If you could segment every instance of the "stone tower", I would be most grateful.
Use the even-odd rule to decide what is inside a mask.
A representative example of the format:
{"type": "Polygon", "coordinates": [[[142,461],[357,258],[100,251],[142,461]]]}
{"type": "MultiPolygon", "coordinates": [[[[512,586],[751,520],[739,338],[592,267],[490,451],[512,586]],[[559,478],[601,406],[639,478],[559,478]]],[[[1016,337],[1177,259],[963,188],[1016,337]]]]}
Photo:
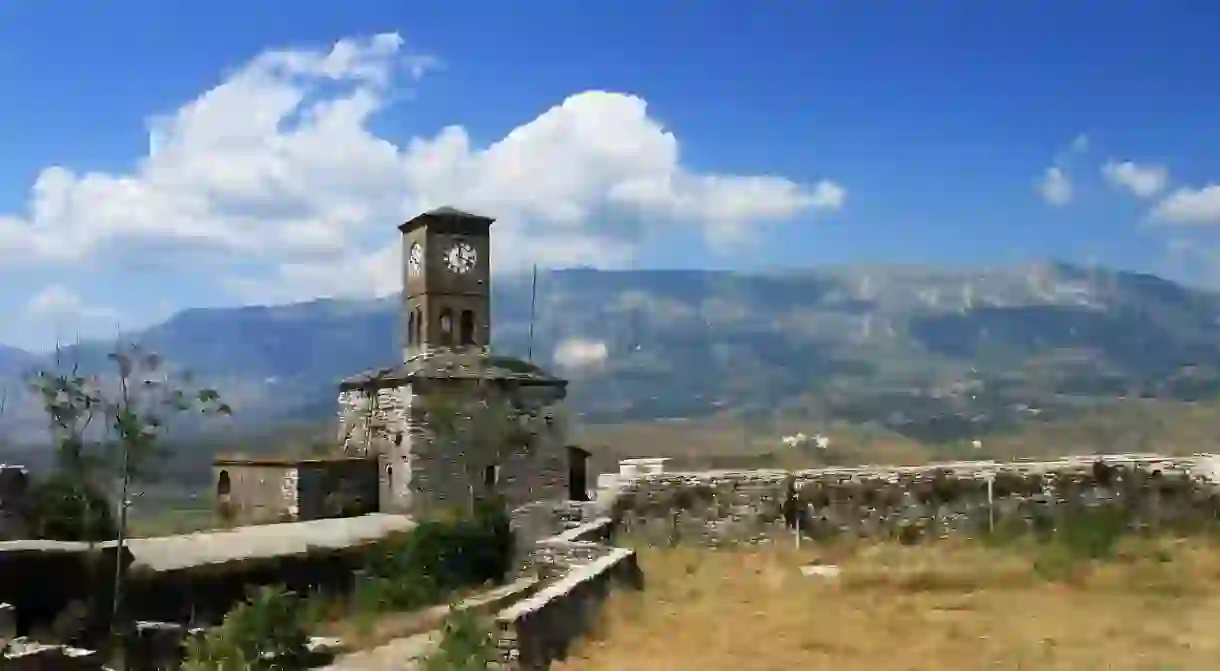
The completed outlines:
{"type": "Polygon", "coordinates": [[[490,338],[490,226],[495,220],[446,207],[421,214],[401,225],[403,262],[402,325],[403,361],[436,348],[487,349],[490,338]]]}
{"type": "Polygon", "coordinates": [[[398,363],[348,377],[339,384],[339,443],[345,456],[378,460],[380,510],[421,514],[456,506],[465,507],[476,498],[495,493],[513,508],[534,501],[567,498],[571,482],[583,482],[583,476],[573,478],[566,440],[566,414],[561,411],[567,384],[531,362],[490,353],[490,229],[493,219],[444,207],[420,215],[399,226],[403,253],[402,354],[398,363]],[[468,417],[459,433],[436,412],[452,418],[454,408],[468,417]],[[475,416],[490,417],[496,421],[474,421],[475,416]]]}

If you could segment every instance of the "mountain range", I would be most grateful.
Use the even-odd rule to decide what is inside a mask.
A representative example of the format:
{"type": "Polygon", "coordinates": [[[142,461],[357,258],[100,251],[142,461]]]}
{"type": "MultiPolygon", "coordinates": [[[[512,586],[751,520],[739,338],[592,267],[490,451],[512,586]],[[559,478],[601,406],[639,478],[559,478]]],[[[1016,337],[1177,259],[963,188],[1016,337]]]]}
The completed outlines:
{"type": "MultiPolygon", "coordinates": [[[[493,340],[496,353],[526,355],[570,379],[570,405],[589,422],[615,422],[734,413],[750,416],[790,411],[859,423],[878,424],[922,440],[955,439],[1031,421],[1042,421],[1123,396],[1147,396],[1188,401],[1220,395],[1220,294],[1185,286],[1151,275],[1043,261],[1019,266],[949,269],[911,266],[849,266],[769,274],[703,270],[556,270],[539,275],[532,330],[530,277],[497,277],[493,287],[493,340]]],[[[397,296],[371,300],[318,300],[288,305],[186,310],[155,326],[127,335],[221,390],[245,428],[333,418],[337,381],[346,375],[393,362],[399,354],[397,296]]],[[[49,357],[0,346],[0,378],[19,390],[20,372],[51,364],[49,357]]],[[[107,370],[110,342],[82,342],[60,353],[86,371],[107,370]]],[[[45,422],[28,400],[10,406],[5,418],[13,435],[30,436],[45,422]]]]}

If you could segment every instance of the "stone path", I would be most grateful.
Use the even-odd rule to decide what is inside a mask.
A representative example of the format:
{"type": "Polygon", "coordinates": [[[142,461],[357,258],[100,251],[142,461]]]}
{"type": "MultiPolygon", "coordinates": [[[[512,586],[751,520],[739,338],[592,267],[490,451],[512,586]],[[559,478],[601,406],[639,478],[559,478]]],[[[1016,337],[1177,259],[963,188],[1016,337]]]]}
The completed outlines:
{"type": "Polygon", "coordinates": [[[438,647],[441,637],[441,631],[434,631],[394,640],[384,645],[367,650],[342,655],[336,658],[330,665],[323,667],[322,671],[413,671],[420,666],[419,661],[438,647]]]}
{"type": "MultiPolygon", "coordinates": [[[[417,624],[423,632],[392,640],[378,647],[340,655],[322,670],[343,671],[412,671],[420,667],[416,660],[428,655],[438,647],[442,634],[441,628],[451,611],[449,606],[442,605],[431,607],[419,613],[417,624]]],[[[536,593],[540,586],[539,579],[532,577],[522,577],[511,583],[468,598],[457,605],[457,609],[486,614],[495,612],[536,593]]]]}

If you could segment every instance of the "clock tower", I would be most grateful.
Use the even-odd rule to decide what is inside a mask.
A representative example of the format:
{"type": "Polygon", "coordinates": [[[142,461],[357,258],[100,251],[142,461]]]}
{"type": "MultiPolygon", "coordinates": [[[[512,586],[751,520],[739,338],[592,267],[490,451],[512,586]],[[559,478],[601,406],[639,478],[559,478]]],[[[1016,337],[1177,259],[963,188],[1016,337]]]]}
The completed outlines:
{"type": "Polygon", "coordinates": [[[419,215],[398,227],[402,238],[403,278],[402,307],[403,360],[437,348],[486,350],[490,343],[490,227],[494,219],[461,211],[450,207],[442,207],[419,215]]]}

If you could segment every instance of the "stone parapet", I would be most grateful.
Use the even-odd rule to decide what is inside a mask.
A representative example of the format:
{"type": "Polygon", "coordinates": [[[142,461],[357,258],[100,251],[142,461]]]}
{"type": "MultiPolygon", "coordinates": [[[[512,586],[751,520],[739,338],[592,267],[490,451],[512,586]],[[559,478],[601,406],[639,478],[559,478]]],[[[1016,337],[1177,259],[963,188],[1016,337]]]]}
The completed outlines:
{"type": "Polygon", "coordinates": [[[16,609],[12,604],[6,603],[0,603],[0,646],[9,641],[17,637],[16,609]]]}
{"type": "Polygon", "coordinates": [[[101,655],[96,651],[61,645],[43,644],[21,638],[10,641],[0,658],[0,667],[6,671],[100,671],[104,668],[101,655]]]}
{"type": "Polygon", "coordinates": [[[774,470],[667,473],[635,477],[624,483],[613,501],[613,516],[625,529],[656,541],[659,536],[712,546],[732,542],[763,542],[796,525],[811,536],[845,533],[860,536],[970,533],[1003,522],[1020,521],[1026,523],[1081,507],[1121,507],[1137,524],[1151,526],[1163,523],[1191,522],[1220,517],[1216,456],[1169,457],[1160,455],[1099,455],[1038,462],[957,462],[905,467],[824,468],[795,471],[774,470]]]}
{"type": "MultiPolygon", "coordinates": [[[[557,561],[555,566],[563,568],[563,573],[534,595],[496,614],[497,642],[500,668],[510,671],[544,671],[553,661],[565,658],[570,646],[590,631],[602,603],[616,584],[642,588],[642,576],[634,550],[607,546],[581,541],[554,539],[549,548],[555,557],[564,556],[567,561],[557,561]]],[[[600,524],[611,524],[608,519],[600,524]]]]}

